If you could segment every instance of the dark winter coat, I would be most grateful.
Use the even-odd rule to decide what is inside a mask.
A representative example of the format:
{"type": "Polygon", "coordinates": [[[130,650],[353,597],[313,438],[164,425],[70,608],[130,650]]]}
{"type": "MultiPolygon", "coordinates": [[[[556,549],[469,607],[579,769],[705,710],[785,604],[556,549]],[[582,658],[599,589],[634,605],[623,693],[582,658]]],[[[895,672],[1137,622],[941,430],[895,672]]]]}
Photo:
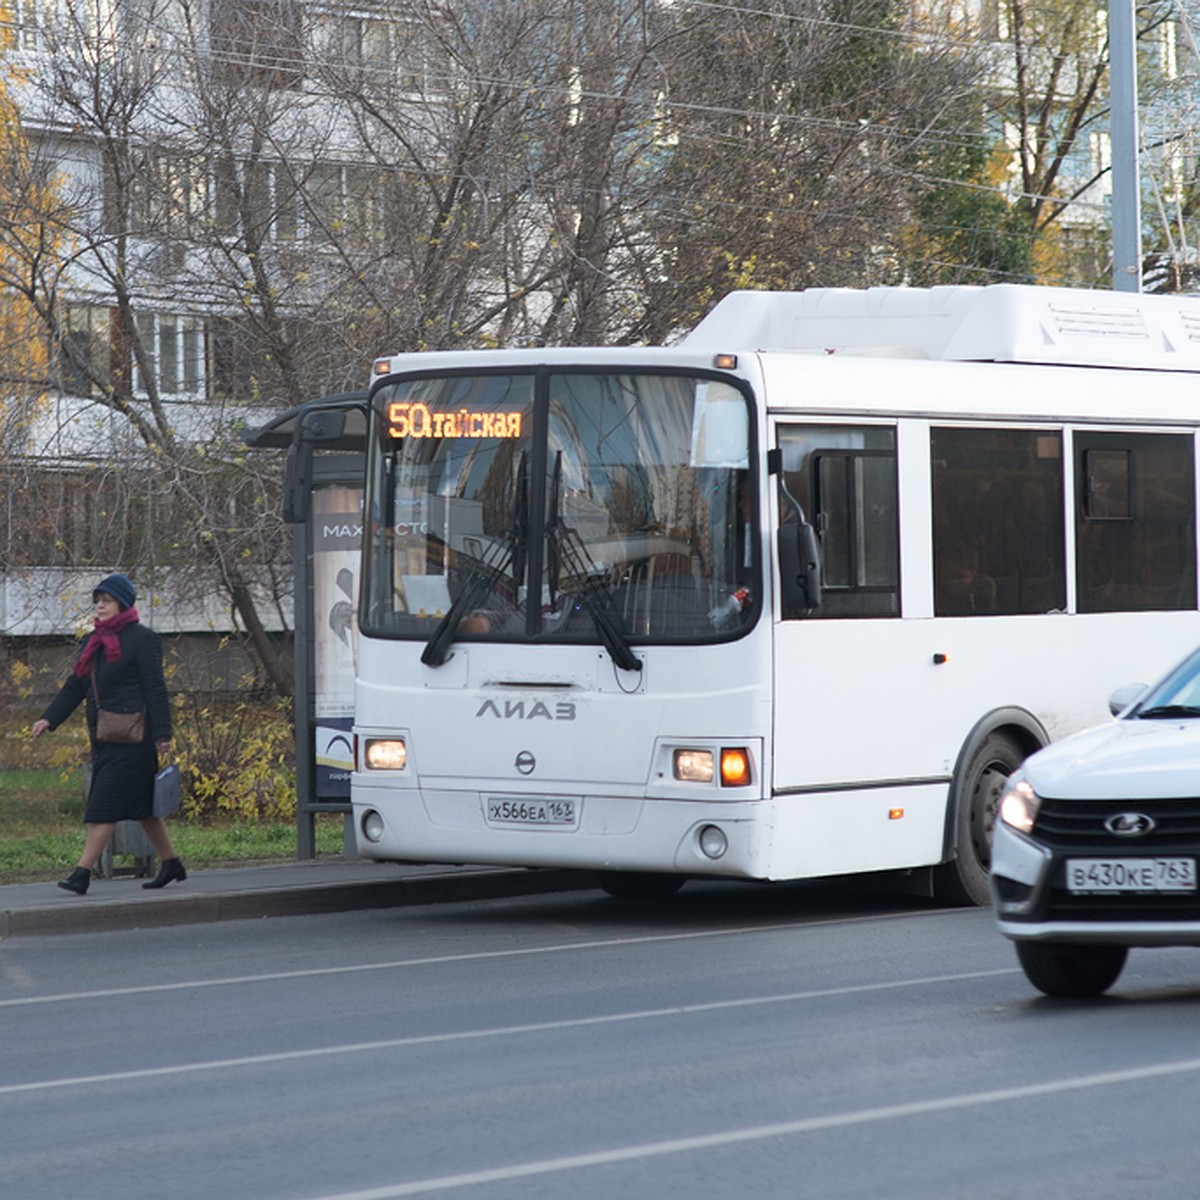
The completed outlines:
{"type": "Polygon", "coordinates": [[[102,708],[123,713],[146,709],[146,735],[140,746],[95,742],[96,704],[92,692],[92,672],[80,678],[72,673],[42,714],[52,730],[60,725],[86,700],[86,717],[93,748],[92,778],[84,819],[91,824],[150,817],[154,779],[158,766],[155,743],[172,737],[171,715],[164,675],[161,642],[156,633],[138,623],[119,630],[120,659],[110,664],[101,649],[92,659],[102,708]]]}

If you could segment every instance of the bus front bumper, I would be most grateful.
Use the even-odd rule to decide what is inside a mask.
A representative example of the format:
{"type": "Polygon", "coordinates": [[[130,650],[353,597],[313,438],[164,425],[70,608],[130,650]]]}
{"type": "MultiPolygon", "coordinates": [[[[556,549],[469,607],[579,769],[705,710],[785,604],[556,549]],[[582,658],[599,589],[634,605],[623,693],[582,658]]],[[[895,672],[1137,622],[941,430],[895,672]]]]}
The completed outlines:
{"type": "Polygon", "coordinates": [[[475,791],[393,791],[373,797],[369,788],[357,788],[352,798],[357,852],[369,860],[638,871],[760,879],[768,877],[765,801],[703,802],[590,795],[578,796],[500,795],[475,791]]]}

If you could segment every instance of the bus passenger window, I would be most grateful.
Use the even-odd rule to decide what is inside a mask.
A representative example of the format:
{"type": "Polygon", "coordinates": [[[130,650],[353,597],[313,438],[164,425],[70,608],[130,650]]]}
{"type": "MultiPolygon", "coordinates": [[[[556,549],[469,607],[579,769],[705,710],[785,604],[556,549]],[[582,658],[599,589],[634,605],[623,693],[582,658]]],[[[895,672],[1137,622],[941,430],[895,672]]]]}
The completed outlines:
{"type": "MultiPolygon", "coordinates": [[[[822,598],[818,609],[782,612],[784,619],[879,617],[900,615],[897,482],[894,428],[886,426],[844,426],[790,425],[779,428],[778,439],[782,455],[783,481],[816,528],[820,542],[822,598]]],[[[784,526],[795,520],[791,504],[784,502],[779,506],[784,526]]]]}
{"type": "Polygon", "coordinates": [[[1066,588],[1062,437],[1059,431],[1020,429],[934,428],[931,432],[934,590],[936,616],[1002,615],[1063,610],[1066,588]]]}
{"type": "Polygon", "coordinates": [[[1076,514],[1077,607],[1080,612],[1100,612],[1192,609],[1197,605],[1193,444],[1191,435],[1145,433],[1081,432],[1074,435],[1076,514]]]}

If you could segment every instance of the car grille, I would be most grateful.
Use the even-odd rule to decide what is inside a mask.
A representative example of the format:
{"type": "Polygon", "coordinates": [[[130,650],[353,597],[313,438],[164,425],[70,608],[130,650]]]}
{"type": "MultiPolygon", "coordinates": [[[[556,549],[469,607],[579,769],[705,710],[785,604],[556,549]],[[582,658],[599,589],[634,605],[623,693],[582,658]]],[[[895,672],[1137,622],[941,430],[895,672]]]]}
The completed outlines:
{"type": "Polygon", "coordinates": [[[1063,859],[1070,857],[1152,857],[1162,855],[1200,858],[1200,798],[1147,798],[1111,800],[1082,800],[1042,799],[1032,836],[1056,854],[1055,877],[1031,919],[1091,923],[1133,921],[1200,922],[1200,894],[1150,894],[1138,893],[1073,895],[1064,886],[1063,859]],[[1120,837],[1106,829],[1105,822],[1127,812],[1152,818],[1155,827],[1148,833],[1137,837],[1120,837]]]}
{"type": "Polygon", "coordinates": [[[1179,799],[1065,800],[1043,798],[1033,830],[1033,837],[1054,849],[1086,848],[1099,854],[1112,853],[1119,849],[1131,853],[1142,854],[1149,850],[1170,847],[1173,852],[1194,852],[1200,845],[1200,797],[1179,799]],[[1137,837],[1119,837],[1104,827],[1107,820],[1123,813],[1138,813],[1152,818],[1156,826],[1150,833],[1137,837]]]}
{"type": "Polygon", "coordinates": [[[1189,898],[1178,895],[1156,895],[1136,894],[1075,896],[1057,887],[1049,891],[1042,919],[1049,921],[1104,922],[1152,921],[1169,922],[1200,922],[1200,898],[1189,898]]]}

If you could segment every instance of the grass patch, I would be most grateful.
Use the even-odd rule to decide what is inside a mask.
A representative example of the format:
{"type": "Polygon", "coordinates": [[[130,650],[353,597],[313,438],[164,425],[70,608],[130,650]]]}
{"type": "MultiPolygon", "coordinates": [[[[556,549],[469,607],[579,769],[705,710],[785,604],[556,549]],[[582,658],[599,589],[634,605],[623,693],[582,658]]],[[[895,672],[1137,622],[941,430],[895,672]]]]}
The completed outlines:
{"type": "MultiPolygon", "coordinates": [[[[0,884],[53,879],[75,863],[84,842],[82,772],[51,767],[15,768],[0,769],[0,884]]],[[[169,826],[173,843],[190,868],[241,866],[295,860],[297,840],[296,822],[217,818],[201,822],[171,819],[169,826]]],[[[343,817],[339,814],[318,814],[315,822],[318,855],[337,855],[343,852],[343,817]]],[[[116,865],[125,865],[119,856],[116,865]]]]}

